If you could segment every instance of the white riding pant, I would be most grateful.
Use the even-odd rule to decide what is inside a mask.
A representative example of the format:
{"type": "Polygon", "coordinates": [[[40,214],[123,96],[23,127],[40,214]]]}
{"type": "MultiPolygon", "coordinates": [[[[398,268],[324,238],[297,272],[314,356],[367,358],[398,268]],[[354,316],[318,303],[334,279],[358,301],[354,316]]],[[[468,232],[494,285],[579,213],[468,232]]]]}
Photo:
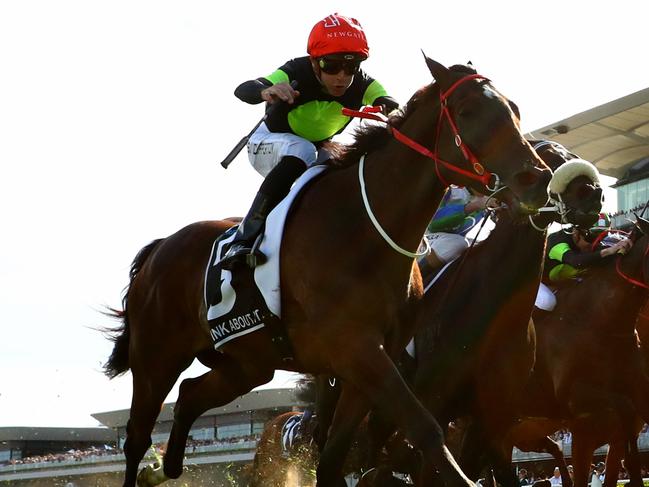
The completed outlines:
{"type": "Polygon", "coordinates": [[[426,233],[423,237],[427,239],[431,249],[443,263],[448,263],[460,256],[469,246],[467,239],[464,236],[456,234],[440,232],[434,233],[426,233]]]}
{"type": "Polygon", "coordinates": [[[553,311],[557,303],[556,297],[550,288],[544,284],[540,283],[535,302],[535,306],[543,310],[548,311],[553,311]]]}
{"type": "Polygon", "coordinates": [[[247,146],[249,161],[258,173],[265,177],[279,162],[284,156],[294,156],[305,162],[306,166],[309,167],[324,162],[331,157],[326,150],[318,150],[313,143],[301,137],[291,133],[278,133],[270,132],[264,122],[259,127],[251,136],[248,142],[247,146]]]}

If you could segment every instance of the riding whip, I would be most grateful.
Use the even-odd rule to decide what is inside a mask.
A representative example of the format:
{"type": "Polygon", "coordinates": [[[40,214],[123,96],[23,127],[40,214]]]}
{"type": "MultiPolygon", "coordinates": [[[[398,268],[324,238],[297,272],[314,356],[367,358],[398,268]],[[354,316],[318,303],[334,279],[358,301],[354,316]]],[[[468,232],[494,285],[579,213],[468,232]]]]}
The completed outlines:
{"type": "MultiPolygon", "coordinates": [[[[270,106],[266,111],[264,115],[257,123],[250,132],[241,139],[230,152],[221,163],[221,166],[226,169],[241,151],[247,144],[250,138],[254,132],[258,129],[261,124],[265,122],[269,115],[281,102],[278,101],[270,106]]],[[[293,89],[297,89],[297,81],[293,80],[290,84],[293,89]]]]}

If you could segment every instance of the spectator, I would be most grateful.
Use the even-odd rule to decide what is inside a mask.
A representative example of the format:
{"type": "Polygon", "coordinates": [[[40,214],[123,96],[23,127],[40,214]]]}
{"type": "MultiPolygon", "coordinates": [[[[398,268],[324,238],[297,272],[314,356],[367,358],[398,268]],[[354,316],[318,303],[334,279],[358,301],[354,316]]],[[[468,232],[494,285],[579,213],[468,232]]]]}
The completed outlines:
{"type": "Polygon", "coordinates": [[[593,469],[591,477],[590,487],[602,487],[603,478],[604,466],[603,462],[599,462],[593,469]]]}
{"type": "Polygon", "coordinates": [[[549,478],[550,484],[553,487],[561,486],[562,484],[561,473],[559,467],[555,467],[553,472],[553,476],[549,478]]]}

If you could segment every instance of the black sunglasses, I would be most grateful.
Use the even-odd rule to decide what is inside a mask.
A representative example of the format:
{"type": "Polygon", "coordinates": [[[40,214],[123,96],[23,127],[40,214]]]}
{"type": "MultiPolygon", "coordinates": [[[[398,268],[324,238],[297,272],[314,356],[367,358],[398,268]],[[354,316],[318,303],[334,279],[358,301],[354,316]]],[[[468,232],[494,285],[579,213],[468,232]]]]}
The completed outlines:
{"type": "Polygon", "coordinates": [[[324,57],[319,59],[318,63],[321,70],[327,74],[338,74],[342,70],[347,75],[354,75],[359,72],[361,60],[356,59],[348,60],[328,58],[324,57]]]}

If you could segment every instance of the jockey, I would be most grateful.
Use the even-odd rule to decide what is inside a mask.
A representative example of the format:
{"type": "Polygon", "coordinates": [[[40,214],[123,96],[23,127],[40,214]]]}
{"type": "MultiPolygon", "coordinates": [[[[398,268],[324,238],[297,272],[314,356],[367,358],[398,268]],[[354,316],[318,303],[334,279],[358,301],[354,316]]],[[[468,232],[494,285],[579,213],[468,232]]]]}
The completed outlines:
{"type": "Polygon", "coordinates": [[[632,246],[632,241],[625,238],[601,249],[592,249],[592,245],[596,238],[604,231],[608,231],[610,226],[608,215],[601,213],[598,223],[587,231],[574,226],[570,233],[560,231],[553,233],[548,236],[545,270],[546,281],[553,282],[558,282],[574,278],[585,271],[589,266],[618,253],[626,253],[632,246]]]}
{"type": "Polygon", "coordinates": [[[265,102],[272,104],[284,102],[268,111],[266,119],[250,138],[247,146],[249,159],[253,167],[265,178],[248,213],[239,226],[231,246],[221,262],[223,268],[230,269],[238,262],[254,267],[263,263],[266,259],[261,252],[252,250],[254,242],[263,229],[267,215],[287,194],[294,181],[310,166],[325,162],[330,156],[320,145],[343,131],[352,119],[341,113],[342,108],[360,109],[363,105],[382,105],[386,113],[398,107],[398,103],[389,96],[381,84],[360,69],[361,62],[368,58],[369,48],[364,32],[358,20],[335,13],[318,22],[310,32],[307,47],[308,56],[291,59],[270,75],[244,82],[235,89],[235,96],[251,105],[265,102]]]}
{"type": "Polygon", "coordinates": [[[475,195],[466,188],[452,185],[446,191],[438,208],[427,228],[424,238],[429,242],[430,252],[418,261],[423,273],[427,274],[453,260],[459,256],[469,245],[465,235],[485,216],[484,210],[488,197],[480,195],[475,195]]]}

